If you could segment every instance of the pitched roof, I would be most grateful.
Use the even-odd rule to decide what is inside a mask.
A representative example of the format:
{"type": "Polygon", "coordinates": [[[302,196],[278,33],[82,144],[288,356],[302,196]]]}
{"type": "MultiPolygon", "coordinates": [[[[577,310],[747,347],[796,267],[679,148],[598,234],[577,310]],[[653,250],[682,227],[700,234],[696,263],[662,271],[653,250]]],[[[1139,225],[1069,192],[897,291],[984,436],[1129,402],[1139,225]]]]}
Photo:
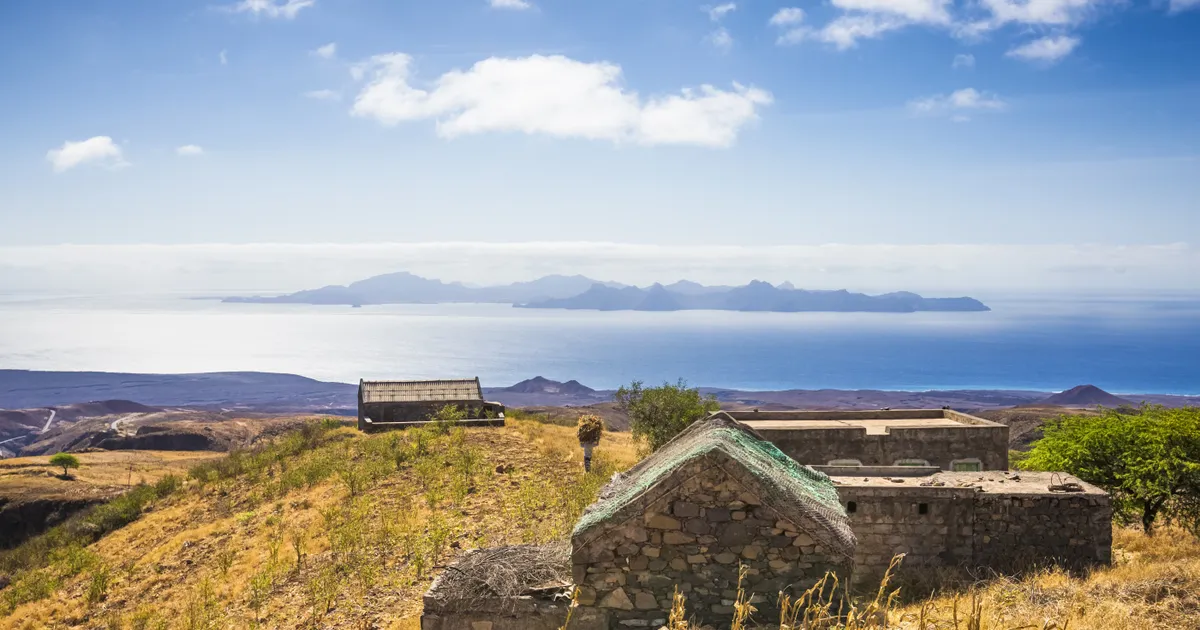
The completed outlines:
{"type": "Polygon", "coordinates": [[[447,402],[482,401],[483,397],[478,378],[466,380],[393,381],[360,381],[360,395],[363,403],[447,402]]]}
{"type": "MultiPolygon", "coordinates": [[[[714,458],[723,467],[736,466],[749,475],[738,475],[756,484],[761,491],[762,502],[830,549],[848,557],[853,557],[856,541],[834,485],[828,476],[809,467],[800,465],[754,431],[723,412],[719,412],[706,419],[695,423],[658,450],[625,473],[617,476],[603,489],[597,501],[584,512],[572,535],[573,539],[589,538],[592,531],[603,528],[604,524],[622,521],[630,515],[620,513],[631,507],[640,507],[644,496],[657,494],[653,491],[681,466],[704,457],[714,458]],[[818,531],[809,531],[808,523],[816,523],[818,531]]],[[[731,473],[739,472],[735,469],[726,470],[731,473]]]]}

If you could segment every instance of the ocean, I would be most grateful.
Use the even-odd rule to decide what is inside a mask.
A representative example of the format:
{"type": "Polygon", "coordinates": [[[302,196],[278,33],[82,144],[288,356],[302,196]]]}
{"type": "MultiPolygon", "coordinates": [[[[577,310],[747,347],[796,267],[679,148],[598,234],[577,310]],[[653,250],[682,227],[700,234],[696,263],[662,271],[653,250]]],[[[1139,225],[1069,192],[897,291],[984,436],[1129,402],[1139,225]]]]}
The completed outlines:
{"type": "Polygon", "coordinates": [[[537,375],[560,380],[575,379],[594,388],[612,388],[635,379],[652,382],[684,378],[694,385],[746,389],[1018,389],[1056,391],[1087,382],[1116,393],[1200,394],[1200,299],[987,299],[992,312],[887,314],[868,313],[602,312],[519,309],[495,304],[398,305],[359,308],[292,305],[229,304],[178,297],[8,297],[0,298],[0,368],[170,373],[217,371],[264,371],[293,373],[328,381],[356,382],[361,378],[442,378],[479,376],[485,386],[503,386],[537,375]]]}

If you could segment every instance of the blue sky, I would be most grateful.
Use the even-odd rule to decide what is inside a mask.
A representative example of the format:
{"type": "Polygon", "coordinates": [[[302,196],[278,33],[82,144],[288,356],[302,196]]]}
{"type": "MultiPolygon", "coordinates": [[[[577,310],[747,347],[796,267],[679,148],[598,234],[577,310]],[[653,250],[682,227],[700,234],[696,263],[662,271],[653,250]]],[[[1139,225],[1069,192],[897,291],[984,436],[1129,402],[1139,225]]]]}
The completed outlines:
{"type": "MultiPolygon", "coordinates": [[[[1195,236],[1200,229],[1200,1],[1030,0],[850,0],[713,3],[653,0],[455,0],[13,1],[0,6],[0,246],[244,243],[603,242],[679,246],[931,245],[1169,247],[1171,261],[1195,261],[1195,236]]],[[[1174,286],[1186,286],[1188,270],[1176,268],[1174,286]]]]}

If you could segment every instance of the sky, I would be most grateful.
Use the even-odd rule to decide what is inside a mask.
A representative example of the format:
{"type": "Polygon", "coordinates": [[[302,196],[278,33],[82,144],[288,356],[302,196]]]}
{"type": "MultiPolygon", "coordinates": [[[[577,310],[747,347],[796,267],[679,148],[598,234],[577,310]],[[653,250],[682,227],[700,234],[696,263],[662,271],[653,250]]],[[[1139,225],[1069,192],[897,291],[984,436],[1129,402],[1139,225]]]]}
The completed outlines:
{"type": "Polygon", "coordinates": [[[405,268],[456,281],[512,281],[545,272],[584,273],[625,281],[745,281],[757,276],[825,288],[969,287],[1200,290],[1200,0],[752,0],[709,3],[668,0],[172,0],[9,0],[0,9],[0,291],[46,286],[125,285],[294,289],[405,268]]]}

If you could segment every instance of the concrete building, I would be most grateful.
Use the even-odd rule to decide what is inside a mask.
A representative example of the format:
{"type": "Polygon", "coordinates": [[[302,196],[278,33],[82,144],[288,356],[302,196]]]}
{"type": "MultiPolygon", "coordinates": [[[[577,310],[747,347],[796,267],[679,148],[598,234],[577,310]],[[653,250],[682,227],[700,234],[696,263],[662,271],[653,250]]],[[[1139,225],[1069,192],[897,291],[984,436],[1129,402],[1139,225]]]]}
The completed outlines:
{"type": "Polygon", "coordinates": [[[404,381],[360,381],[358,392],[358,429],[367,432],[427,424],[430,416],[448,404],[456,406],[466,414],[466,424],[504,424],[504,405],[484,400],[478,377],[473,379],[455,380],[404,381]]]}
{"type": "Polygon", "coordinates": [[[947,409],[927,410],[835,411],[792,411],[772,412],[742,411],[724,412],[730,417],[746,424],[801,464],[835,466],[921,466],[953,471],[1008,470],[1008,426],[947,409]]]}

